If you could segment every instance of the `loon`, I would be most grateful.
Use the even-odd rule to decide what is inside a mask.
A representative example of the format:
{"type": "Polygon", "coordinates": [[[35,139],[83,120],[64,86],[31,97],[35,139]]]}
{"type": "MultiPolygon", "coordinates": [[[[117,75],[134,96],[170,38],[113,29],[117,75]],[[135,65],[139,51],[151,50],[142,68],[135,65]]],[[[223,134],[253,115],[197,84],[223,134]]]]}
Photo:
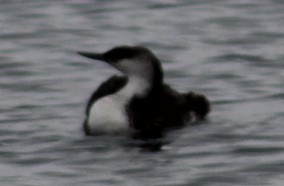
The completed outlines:
{"type": "Polygon", "coordinates": [[[114,75],[101,84],[94,92],[89,99],[86,109],[86,117],[83,126],[84,131],[86,135],[93,135],[101,133],[105,134],[124,133],[131,131],[141,136],[150,137],[162,136],[164,132],[170,129],[179,128],[183,126],[194,118],[203,119],[210,111],[210,101],[203,95],[192,92],[184,93],[179,93],[163,82],[164,76],[160,61],[149,49],[141,46],[119,46],[102,53],[82,52],[84,51],[76,52],[80,55],[91,59],[105,62],[124,74],[120,76],[114,75]]]}

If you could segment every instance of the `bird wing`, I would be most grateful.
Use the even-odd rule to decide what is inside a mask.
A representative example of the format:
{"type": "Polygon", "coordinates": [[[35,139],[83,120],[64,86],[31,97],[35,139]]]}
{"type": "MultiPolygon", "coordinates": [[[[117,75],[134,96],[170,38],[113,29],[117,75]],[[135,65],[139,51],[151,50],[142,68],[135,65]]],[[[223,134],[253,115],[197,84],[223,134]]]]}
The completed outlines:
{"type": "Polygon", "coordinates": [[[90,109],[93,103],[98,100],[98,99],[108,95],[116,93],[119,90],[126,85],[127,81],[128,81],[127,77],[120,76],[114,75],[101,84],[92,94],[87,104],[86,110],[86,114],[88,117],[90,110],[90,109]]]}

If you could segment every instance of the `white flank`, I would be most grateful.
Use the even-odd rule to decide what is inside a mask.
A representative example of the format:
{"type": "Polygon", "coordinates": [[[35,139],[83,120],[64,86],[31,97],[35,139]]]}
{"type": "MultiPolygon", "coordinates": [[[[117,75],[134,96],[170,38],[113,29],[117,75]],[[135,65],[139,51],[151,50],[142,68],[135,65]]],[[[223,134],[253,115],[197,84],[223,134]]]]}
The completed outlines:
{"type": "Polygon", "coordinates": [[[124,132],[129,130],[129,124],[127,115],[125,107],[129,100],[135,95],[139,96],[143,96],[147,91],[150,86],[148,81],[146,80],[147,78],[139,76],[130,76],[127,85],[117,93],[109,96],[104,97],[95,102],[91,108],[88,122],[90,129],[92,133],[119,133],[124,132]]]}

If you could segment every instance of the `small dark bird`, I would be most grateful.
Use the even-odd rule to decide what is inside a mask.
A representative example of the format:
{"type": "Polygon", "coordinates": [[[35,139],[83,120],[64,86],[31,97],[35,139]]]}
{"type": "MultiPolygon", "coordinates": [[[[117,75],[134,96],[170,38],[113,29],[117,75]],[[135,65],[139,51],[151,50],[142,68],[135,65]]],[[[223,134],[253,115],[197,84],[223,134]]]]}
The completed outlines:
{"type": "Polygon", "coordinates": [[[113,76],[101,84],[95,91],[90,98],[86,110],[86,116],[84,124],[84,130],[86,135],[92,135],[100,133],[117,133],[133,131],[139,136],[148,137],[158,137],[170,129],[182,127],[194,118],[202,119],[210,112],[210,104],[208,100],[204,95],[191,92],[185,93],[180,93],[171,88],[170,86],[164,83],[163,78],[164,74],[159,60],[148,48],[137,46],[120,46],[103,53],[77,52],[83,56],[92,59],[106,62],[124,74],[124,76],[113,76]]]}

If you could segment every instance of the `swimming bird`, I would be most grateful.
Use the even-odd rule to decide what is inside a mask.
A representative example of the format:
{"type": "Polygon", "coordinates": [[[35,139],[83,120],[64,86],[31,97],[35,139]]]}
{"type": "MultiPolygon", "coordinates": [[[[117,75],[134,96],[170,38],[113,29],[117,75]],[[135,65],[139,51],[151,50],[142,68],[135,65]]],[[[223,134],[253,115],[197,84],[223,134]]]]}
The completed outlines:
{"type": "Polygon", "coordinates": [[[182,127],[192,119],[192,117],[202,119],[210,112],[210,104],[207,98],[203,95],[192,92],[184,93],[179,93],[164,82],[164,75],[160,61],[149,49],[141,46],[119,46],[102,53],[84,52],[78,52],[79,55],[95,60],[105,62],[119,71],[124,75],[115,75],[109,78],[98,87],[91,96],[86,107],[86,116],[83,127],[84,131],[86,135],[93,135],[101,133],[121,133],[130,131],[144,137],[156,137],[160,136],[170,129],[182,127]]]}

